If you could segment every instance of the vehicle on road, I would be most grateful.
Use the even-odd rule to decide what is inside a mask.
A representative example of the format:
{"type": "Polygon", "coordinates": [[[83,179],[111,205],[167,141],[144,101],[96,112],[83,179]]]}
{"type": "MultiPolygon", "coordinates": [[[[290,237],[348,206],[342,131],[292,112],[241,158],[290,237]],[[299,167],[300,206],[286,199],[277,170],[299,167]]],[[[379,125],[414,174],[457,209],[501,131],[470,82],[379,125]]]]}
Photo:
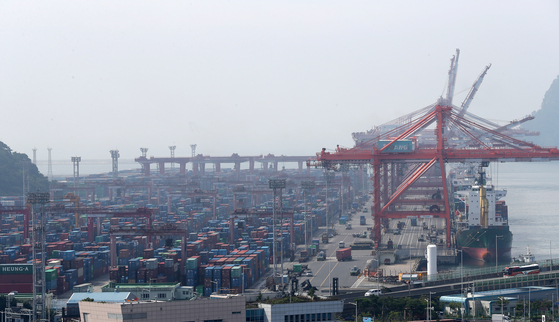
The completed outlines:
{"type": "Polygon", "coordinates": [[[360,225],[366,225],[366,217],[364,216],[360,216],[360,225]]]}
{"type": "Polygon", "coordinates": [[[323,233],[322,236],[322,242],[324,243],[328,243],[329,235],[328,233],[323,233]]]}
{"type": "Polygon", "coordinates": [[[508,277],[518,275],[529,275],[536,274],[540,273],[540,269],[538,264],[533,264],[529,265],[523,266],[506,267],[503,271],[503,276],[508,277]]]}
{"type": "Polygon", "coordinates": [[[317,261],[324,261],[325,259],[325,255],[323,251],[322,251],[318,253],[317,257],[317,261]]]}
{"type": "Polygon", "coordinates": [[[492,322],[511,322],[510,317],[507,316],[503,314],[493,314],[492,317],[492,322]]]}
{"type": "Polygon", "coordinates": [[[352,229],[352,225],[351,224],[347,224],[346,226],[346,230],[351,230],[352,229]]]}
{"type": "Polygon", "coordinates": [[[352,259],[351,248],[345,248],[341,249],[338,249],[336,252],[336,259],[339,261],[347,261],[352,259]]]}
{"type": "Polygon", "coordinates": [[[358,276],[360,273],[360,269],[356,266],[354,266],[354,267],[350,269],[350,275],[353,276],[358,276]]]}
{"type": "Polygon", "coordinates": [[[367,291],[364,295],[366,297],[374,295],[376,296],[380,296],[382,295],[382,291],[379,289],[371,289],[367,291]]]}
{"type": "Polygon", "coordinates": [[[302,276],[311,277],[313,276],[312,272],[308,271],[309,272],[304,272],[302,275],[302,276]]]}
{"type": "Polygon", "coordinates": [[[339,248],[345,248],[345,244],[344,241],[340,241],[339,244],[339,248]]]}

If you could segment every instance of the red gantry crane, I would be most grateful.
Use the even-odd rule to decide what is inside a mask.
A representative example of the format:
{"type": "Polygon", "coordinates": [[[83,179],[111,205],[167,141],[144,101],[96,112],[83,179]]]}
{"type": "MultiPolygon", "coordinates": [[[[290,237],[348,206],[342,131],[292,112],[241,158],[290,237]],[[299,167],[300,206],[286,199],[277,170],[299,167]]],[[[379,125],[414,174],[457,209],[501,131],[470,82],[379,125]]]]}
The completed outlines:
{"type": "MultiPolygon", "coordinates": [[[[459,162],[526,162],[559,160],[559,150],[555,147],[542,147],[503,134],[512,127],[521,123],[529,118],[511,122],[509,126],[500,126],[466,111],[473,96],[468,94],[467,102],[460,107],[452,105],[452,100],[457,62],[457,57],[452,59],[449,75],[449,88],[446,98],[441,98],[434,104],[395,120],[386,129],[375,129],[367,134],[373,137],[367,140],[360,139],[355,147],[349,149],[337,147],[333,153],[322,150],[314,161],[309,161],[308,165],[321,166],[328,170],[338,170],[344,164],[371,164],[373,169],[373,198],[372,215],[374,219],[374,239],[378,248],[381,241],[381,222],[385,223],[388,219],[437,217],[446,219],[446,244],[450,248],[450,204],[452,195],[447,186],[445,164],[459,162]]],[[[482,81],[478,80],[474,85],[476,91],[482,81]]],[[[487,66],[480,79],[484,76],[488,68],[487,66]]]]}

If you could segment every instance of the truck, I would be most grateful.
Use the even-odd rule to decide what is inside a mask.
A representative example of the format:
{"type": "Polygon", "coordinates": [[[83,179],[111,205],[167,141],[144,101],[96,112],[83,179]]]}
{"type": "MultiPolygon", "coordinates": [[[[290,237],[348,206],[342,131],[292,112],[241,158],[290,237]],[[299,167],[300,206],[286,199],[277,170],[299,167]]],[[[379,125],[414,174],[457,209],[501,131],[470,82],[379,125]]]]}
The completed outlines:
{"type": "Polygon", "coordinates": [[[317,257],[317,261],[324,261],[325,259],[325,255],[323,251],[322,251],[318,253],[317,257]]]}
{"type": "Polygon", "coordinates": [[[503,314],[492,314],[492,322],[511,322],[510,317],[507,316],[503,314]]]}
{"type": "Polygon", "coordinates": [[[364,216],[360,216],[360,225],[366,225],[366,217],[364,216]]]}
{"type": "Polygon", "coordinates": [[[360,273],[360,269],[356,266],[354,266],[354,267],[350,269],[350,275],[353,276],[358,276],[360,273]]]}
{"type": "Polygon", "coordinates": [[[299,260],[300,263],[306,262],[308,259],[308,251],[306,250],[301,250],[299,260]]]}
{"type": "Polygon", "coordinates": [[[328,233],[323,233],[322,236],[322,242],[324,243],[328,243],[328,233]]]}
{"type": "Polygon", "coordinates": [[[339,261],[347,261],[352,259],[351,252],[351,248],[343,248],[345,249],[340,249],[336,251],[336,259],[339,261]]]}
{"type": "Polygon", "coordinates": [[[352,228],[352,226],[349,222],[346,226],[346,230],[351,230],[352,228]]]}

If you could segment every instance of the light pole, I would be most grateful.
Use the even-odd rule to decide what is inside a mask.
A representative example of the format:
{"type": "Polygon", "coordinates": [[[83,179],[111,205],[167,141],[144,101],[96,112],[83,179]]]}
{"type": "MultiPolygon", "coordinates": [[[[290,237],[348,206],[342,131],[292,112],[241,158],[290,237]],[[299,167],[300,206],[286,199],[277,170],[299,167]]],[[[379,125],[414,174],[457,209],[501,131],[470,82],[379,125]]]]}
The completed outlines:
{"type": "Polygon", "coordinates": [[[355,322],[357,322],[358,310],[357,301],[355,302],[348,302],[348,304],[356,305],[355,306],[355,322]]]}
{"type": "Polygon", "coordinates": [[[431,303],[431,296],[432,294],[436,294],[436,292],[431,292],[430,290],[429,295],[430,295],[429,300],[429,321],[431,321],[431,314],[432,310],[431,303]]]}
{"type": "MultiPolygon", "coordinates": [[[[308,222],[307,218],[308,214],[308,194],[311,190],[315,188],[315,182],[313,181],[302,181],[301,184],[304,193],[305,211],[305,250],[309,251],[308,250],[307,236],[308,234],[308,222]]],[[[311,237],[313,232],[312,221],[312,216],[311,218],[311,233],[310,231],[311,237]]]]}
{"type": "Polygon", "coordinates": [[[505,237],[502,235],[497,235],[495,236],[496,246],[496,251],[495,255],[496,265],[496,269],[497,271],[498,263],[498,246],[497,248],[498,242],[498,238],[505,237]]]}
{"type": "MultiPolygon", "coordinates": [[[[274,261],[273,270],[274,278],[278,277],[277,276],[277,254],[276,245],[277,241],[276,226],[276,190],[279,189],[281,194],[281,189],[285,188],[286,184],[286,179],[269,179],[269,188],[273,190],[273,251],[273,255],[274,261]]],[[[283,238],[283,232],[280,225],[280,233],[283,238]]],[[[283,275],[283,265],[281,274],[283,275]]],[[[283,241],[281,240],[283,246],[283,241]]],[[[283,258],[283,253],[282,256],[283,258]]]]}
{"type": "Polygon", "coordinates": [[[326,208],[326,230],[327,238],[329,238],[329,215],[330,215],[329,211],[328,192],[328,185],[332,180],[335,176],[335,174],[326,170],[326,172],[324,174],[326,182],[326,190],[325,194],[326,208]]]}

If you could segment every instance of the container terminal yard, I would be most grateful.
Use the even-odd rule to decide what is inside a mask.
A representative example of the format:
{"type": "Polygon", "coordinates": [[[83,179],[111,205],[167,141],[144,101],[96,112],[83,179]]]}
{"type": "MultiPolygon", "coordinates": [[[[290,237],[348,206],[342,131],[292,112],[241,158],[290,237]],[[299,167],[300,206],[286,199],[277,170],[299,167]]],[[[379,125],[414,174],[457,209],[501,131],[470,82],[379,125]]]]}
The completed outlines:
{"type": "MultiPolygon", "coordinates": [[[[395,289],[394,296],[418,294],[415,285],[440,287],[441,280],[456,282],[456,276],[444,277],[437,272],[437,264],[458,264],[464,255],[482,261],[498,263],[499,258],[510,256],[512,234],[508,235],[508,216],[502,193],[494,189],[484,171],[490,162],[550,161],[559,159],[558,148],[545,148],[523,141],[519,137],[533,134],[518,128],[528,117],[500,126],[466,111],[490,66],[485,68],[460,107],[452,104],[459,55],[458,51],[451,61],[447,94],[434,104],[362,133],[354,133],[355,147],[328,152],[324,149],[315,156],[208,156],[196,153],[193,144],[191,157],[175,157],[173,146],[170,157],[147,157],[148,148],[141,148],[137,170],[118,171],[119,150],[111,150],[112,172],[79,177],[80,157],[72,157],[74,176],[51,183],[49,193],[28,193],[25,197],[1,197],[0,292],[7,294],[13,292],[32,294],[34,308],[40,311],[75,293],[133,289],[136,296],[146,300],[165,300],[218,295],[317,289],[322,296],[349,294],[353,298],[362,297],[365,290],[384,287],[395,289]]],[[[470,282],[477,275],[495,279],[503,267],[496,267],[495,271],[469,275],[470,282]]]]}

